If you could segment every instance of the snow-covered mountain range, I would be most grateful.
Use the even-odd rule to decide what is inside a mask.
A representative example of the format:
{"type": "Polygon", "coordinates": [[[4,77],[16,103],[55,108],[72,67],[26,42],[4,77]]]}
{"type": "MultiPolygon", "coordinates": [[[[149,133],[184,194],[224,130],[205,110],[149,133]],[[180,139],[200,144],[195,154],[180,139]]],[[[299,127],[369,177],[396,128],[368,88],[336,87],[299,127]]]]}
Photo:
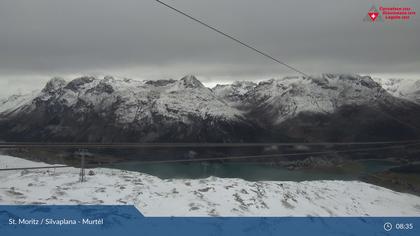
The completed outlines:
{"type": "MultiPolygon", "coordinates": [[[[195,77],[190,75],[177,80],[140,81],[128,79],[118,79],[108,76],[103,78],[81,77],[68,82],[59,78],[52,78],[41,91],[23,95],[15,95],[0,101],[0,139],[7,140],[82,141],[108,142],[119,141],[135,141],[150,142],[167,141],[171,142],[182,141],[229,142],[281,140],[303,140],[310,141],[370,140],[420,137],[420,133],[415,124],[420,118],[420,105],[411,98],[415,91],[408,93],[398,92],[398,97],[386,83],[380,84],[368,76],[325,74],[320,76],[306,77],[290,77],[266,80],[258,83],[246,82],[238,82],[228,85],[218,85],[211,89],[206,87],[195,77]]],[[[403,86],[399,86],[396,91],[402,91],[403,86]]]]}
{"type": "Polygon", "coordinates": [[[62,79],[54,78],[47,83],[44,89],[35,95],[28,96],[12,97],[0,103],[1,119],[6,122],[6,130],[18,137],[24,135],[30,139],[46,140],[82,140],[111,142],[116,140],[159,141],[179,140],[192,141],[219,140],[230,141],[236,137],[240,137],[253,127],[246,120],[242,112],[228,105],[217,97],[211,89],[207,88],[193,76],[186,76],[179,80],[138,81],[126,79],[120,81],[111,77],[100,79],[92,77],[81,77],[67,83],[62,79]]]}

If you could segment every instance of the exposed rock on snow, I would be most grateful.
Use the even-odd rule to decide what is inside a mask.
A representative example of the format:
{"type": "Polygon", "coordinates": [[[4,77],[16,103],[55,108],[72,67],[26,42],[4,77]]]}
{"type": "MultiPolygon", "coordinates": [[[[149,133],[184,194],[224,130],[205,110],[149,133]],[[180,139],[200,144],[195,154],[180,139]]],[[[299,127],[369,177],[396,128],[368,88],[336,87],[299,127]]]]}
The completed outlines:
{"type": "MultiPolygon", "coordinates": [[[[400,193],[366,183],[355,181],[306,181],[302,182],[280,181],[267,181],[251,182],[240,179],[232,179],[211,177],[204,179],[171,179],[163,180],[153,176],[141,173],[100,168],[95,170],[95,175],[86,176],[88,182],[78,183],[79,169],[69,167],[64,169],[17,171],[0,172],[0,204],[134,204],[145,216],[418,216],[420,212],[420,197],[408,194],[400,193]]],[[[0,156],[0,166],[19,166],[42,165],[42,163],[36,163],[9,156],[0,156]]]]}
{"type": "Polygon", "coordinates": [[[216,95],[217,96],[222,99],[229,103],[231,105],[235,107],[241,107],[245,105],[246,99],[246,94],[256,87],[257,85],[258,84],[252,82],[246,81],[237,81],[231,84],[217,85],[213,88],[212,89],[216,95]]]}

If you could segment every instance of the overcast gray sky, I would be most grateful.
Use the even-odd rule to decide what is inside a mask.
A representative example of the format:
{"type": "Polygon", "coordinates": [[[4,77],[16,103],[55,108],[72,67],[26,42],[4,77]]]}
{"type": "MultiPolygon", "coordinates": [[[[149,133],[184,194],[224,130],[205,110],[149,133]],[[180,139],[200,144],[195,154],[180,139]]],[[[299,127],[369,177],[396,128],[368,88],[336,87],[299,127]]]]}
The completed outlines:
{"type": "MultiPolygon", "coordinates": [[[[296,74],[291,71],[181,16],[151,0],[26,0],[0,0],[0,96],[19,90],[24,91],[40,88],[51,76],[73,77],[79,75],[113,75],[143,79],[178,78],[186,74],[194,74],[207,84],[237,80],[259,79],[296,74]]],[[[348,1],[326,0],[200,0],[163,0],[169,3],[300,69],[308,74],[317,74],[328,72],[369,74],[394,77],[417,77],[420,73],[420,19],[418,15],[407,21],[369,23],[362,20],[373,4],[388,6],[408,6],[420,11],[420,0],[356,0],[348,1]]]]}

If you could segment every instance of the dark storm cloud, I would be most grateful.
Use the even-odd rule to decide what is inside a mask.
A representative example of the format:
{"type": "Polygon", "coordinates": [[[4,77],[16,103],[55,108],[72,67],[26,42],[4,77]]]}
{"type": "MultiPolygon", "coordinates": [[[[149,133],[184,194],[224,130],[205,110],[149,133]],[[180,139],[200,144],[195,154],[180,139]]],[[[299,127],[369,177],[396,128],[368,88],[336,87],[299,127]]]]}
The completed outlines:
{"type": "MultiPolygon", "coordinates": [[[[16,83],[30,79],[32,75],[41,76],[93,73],[99,72],[143,77],[176,76],[189,73],[195,73],[209,80],[228,77],[247,77],[281,74],[294,74],[290,70],[252,52],[165,8],[152,0],[123,0],[119,1],[85,0],[60,1],[56,0],[1,0],[0,5],[0,78],[4,81],[19,78],[16,83]]],[[[339,72],[374,73],[407,73],[420,74],[419,16],[415,16],[408,22],[379,22],[374,24],[361,21],[373,4],[381,4],[389,6],[409,6],[419,11],[420,5],[418,0],[402,1],[391,0],[385,1],[286,0],[282,1],[270,0],[219,0],[207,1],[185,0],[165,0],[169,3],[279,58],[308,73],[339,72]]]]}

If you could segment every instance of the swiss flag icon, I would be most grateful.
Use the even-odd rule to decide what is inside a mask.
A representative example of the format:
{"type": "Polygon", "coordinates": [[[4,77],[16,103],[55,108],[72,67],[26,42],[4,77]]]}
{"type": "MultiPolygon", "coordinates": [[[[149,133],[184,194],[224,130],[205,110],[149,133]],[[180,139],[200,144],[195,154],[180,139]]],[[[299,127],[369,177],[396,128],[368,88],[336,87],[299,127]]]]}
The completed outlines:
{"type": "Polygon", "coordinates": [[[372,21],[375,21],[377,18],[379,14],[378,12],[369,12],[368,14],[372,21]]]}

